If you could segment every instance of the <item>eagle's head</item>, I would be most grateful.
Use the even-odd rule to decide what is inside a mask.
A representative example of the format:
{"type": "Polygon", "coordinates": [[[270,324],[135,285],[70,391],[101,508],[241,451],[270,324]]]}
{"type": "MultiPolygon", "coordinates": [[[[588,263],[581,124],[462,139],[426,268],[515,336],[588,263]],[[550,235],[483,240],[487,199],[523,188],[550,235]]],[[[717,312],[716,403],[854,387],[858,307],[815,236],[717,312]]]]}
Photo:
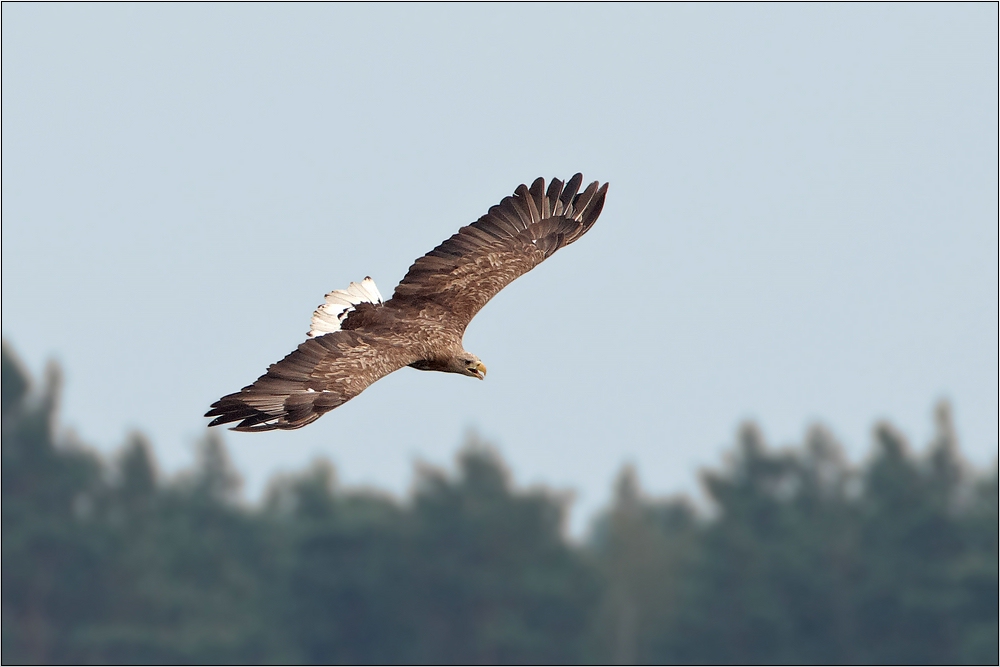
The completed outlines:
{"type": "Polygon", "coordinates": [[[464,351],[455,357],[457,368],[452,372],[457,372],[461,374],[477,378],[481,380],[485,378],[487,369],[483,362],[475,355],[464,351]]]}

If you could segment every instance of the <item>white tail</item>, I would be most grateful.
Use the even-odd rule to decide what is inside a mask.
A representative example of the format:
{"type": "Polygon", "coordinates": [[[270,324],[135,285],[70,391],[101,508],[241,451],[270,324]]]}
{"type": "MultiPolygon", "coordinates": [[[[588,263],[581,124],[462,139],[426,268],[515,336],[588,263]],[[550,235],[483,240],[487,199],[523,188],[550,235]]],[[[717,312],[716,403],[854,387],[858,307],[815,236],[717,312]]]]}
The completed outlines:
{"type": "Polygon", "coordinates": [[[308,336],[312,338],[340,330],[342,322],[359,303],[370,303],[378,305],[383,304],[383,299],[375,283],[371,277],[367,277],[360,283],[351,282],[346,290],[335,290],[327,294],[325,298],[325,303],[318,307],[312,316],[311,326],[308,336]]]}

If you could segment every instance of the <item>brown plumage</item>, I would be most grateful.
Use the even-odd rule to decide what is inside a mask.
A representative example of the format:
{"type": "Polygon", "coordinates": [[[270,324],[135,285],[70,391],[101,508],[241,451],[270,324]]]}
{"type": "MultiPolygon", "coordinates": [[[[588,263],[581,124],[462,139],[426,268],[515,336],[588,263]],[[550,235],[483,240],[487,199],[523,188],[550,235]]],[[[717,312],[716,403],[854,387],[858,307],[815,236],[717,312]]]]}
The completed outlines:
{"type": "Polygon", "coordinates": [[[476,313],[505,286],[587,232],[601,214],[608,186],[593,182],[581,193],[582,175],[577,173],[565,184],[554,178],[546,189],[544,179],[538,177],[529,188],[522,184],[479,220],[464,228],[413,264],[388,301],[383,302],[370,278],[345,290],[332,291],[314,315],[310,338],[250,385],[215,402],[205,416],[216,417],[208,426],[237,422],[234,431],[258,431],[300,428],[354,397],[378,379],[405,366],[484,378],[485,365],[462,347],[463,332],[476,313]]]}

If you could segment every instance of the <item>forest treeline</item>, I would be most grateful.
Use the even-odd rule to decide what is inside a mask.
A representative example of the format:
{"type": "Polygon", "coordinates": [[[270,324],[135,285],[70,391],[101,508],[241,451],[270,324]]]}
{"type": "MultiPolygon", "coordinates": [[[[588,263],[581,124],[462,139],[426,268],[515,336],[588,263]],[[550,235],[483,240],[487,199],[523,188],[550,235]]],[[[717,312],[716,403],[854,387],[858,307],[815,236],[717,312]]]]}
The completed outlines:
{"type": "Polygon", "coordinates": [[[563,532],[566,498],[541,490],[516,490],[496,453],[473,443],[461,450],[456,473],[419,469],[414,492],[404,501],[370,492],[341,490],[330,465],[319,462],[299,474],[274,479],[264,501],[255,507],[238,501],[239,480],[217,435],[206,435],[193,470],[169,480],[158,476],[150,445],[137,433],[111,462],[68,440],[56,421],[57,373],[37,388],[5,344],[2,361],[2,656],[4,664],[27,663],[869,663],[998,663],[998,468],[977,472],[962,464],[946,405],[936,410],[937,435],[919,457],[889,425],[876,426],[872,454],[859,466],[849,464],[828,432],[816,427],[797,448],[772,450],[750,424],[741,429],[726,464],[702,475],[710,507],[702,511],[682,499],[657,500],[644,497],[633,469],[619,473],[613,503],[596,520],[584,544],[570,543],[563,532]]]}

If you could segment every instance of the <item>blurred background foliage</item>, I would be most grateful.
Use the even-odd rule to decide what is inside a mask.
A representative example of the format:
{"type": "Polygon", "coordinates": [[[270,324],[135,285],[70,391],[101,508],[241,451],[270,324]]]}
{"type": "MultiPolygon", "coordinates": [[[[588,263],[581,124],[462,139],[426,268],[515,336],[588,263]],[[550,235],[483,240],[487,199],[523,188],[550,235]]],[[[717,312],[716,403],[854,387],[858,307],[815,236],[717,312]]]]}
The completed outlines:
{"type": "Polygon", "coordinates": [[[411,497],[403,501],[373,492],[340,489],[332,466],[320,461],[300,474],[276,478],[259,507],[240,502],[240,481],[216,432],[205,435],[194,470],[173,479],[161,479],[144,436],[134,433],[113,462],[106,462],[74,440],[55,421],[60,379],[54,366],[37,389],[5,343],[2,360],[3,663],[14,663],[934,663],[998,663],[998,470],[975,471],[962,462],[946,404],[936,409],[936,437],[919,456],[889,424],[875,427],[872,455],[858,467],[848,463],[828,431],[815,427],[799,447],[769,449],[753,424],[742,427],[726,464],[702,475],[709,505],[699,508],[684,499],[647,499],[634,468],[619,472],[612,506],[598,516],[585,543],[573,544],[564,535],[563,518],[570,497],[539,489],[517,490],[497,453],[473,438],[460,452],[456,474],[419,468],[411,497]]]}

